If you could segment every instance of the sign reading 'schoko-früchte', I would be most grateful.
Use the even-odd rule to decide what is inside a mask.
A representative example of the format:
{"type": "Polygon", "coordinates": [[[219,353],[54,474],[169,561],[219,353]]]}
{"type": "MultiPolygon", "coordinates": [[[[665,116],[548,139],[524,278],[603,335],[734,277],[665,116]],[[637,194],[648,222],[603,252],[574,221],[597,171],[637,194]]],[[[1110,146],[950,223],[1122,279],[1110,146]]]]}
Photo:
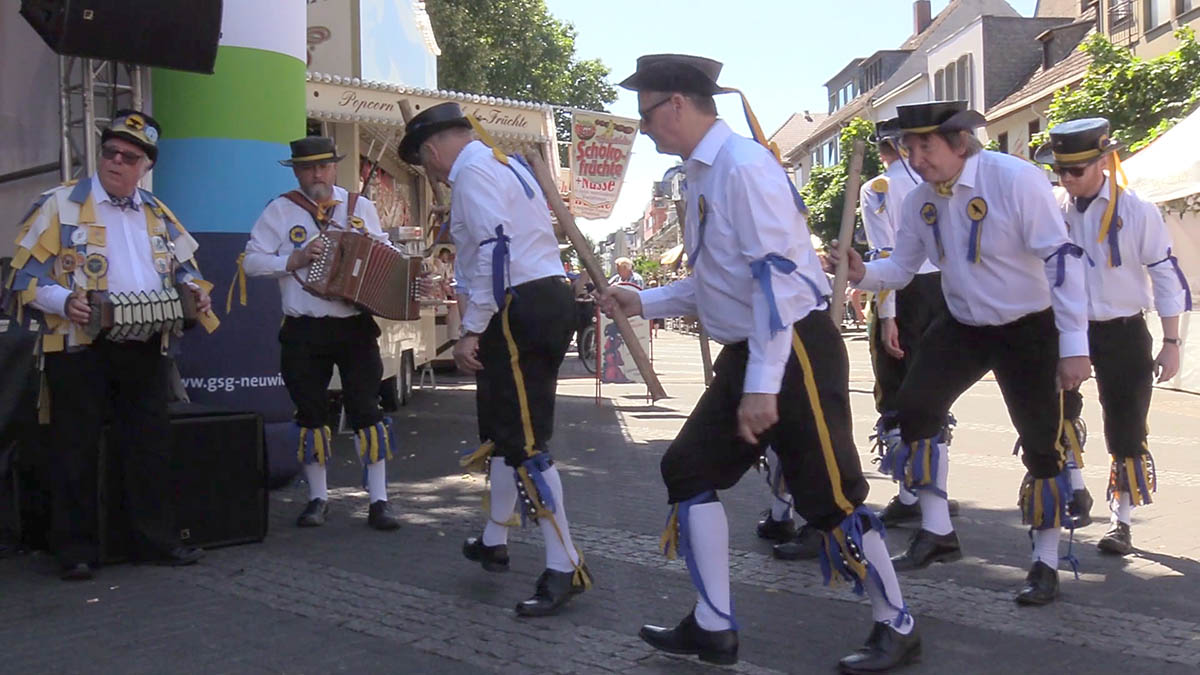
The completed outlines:
{"type": "Polygon", "coordinates": [[[572,121],[572,139],[570,153],[572,184],[570,207],[573,214],[583,218],[605,218],[610,216],[620,191],[638,128],[638,121],[604,114],[575,110],[572,121]]]}

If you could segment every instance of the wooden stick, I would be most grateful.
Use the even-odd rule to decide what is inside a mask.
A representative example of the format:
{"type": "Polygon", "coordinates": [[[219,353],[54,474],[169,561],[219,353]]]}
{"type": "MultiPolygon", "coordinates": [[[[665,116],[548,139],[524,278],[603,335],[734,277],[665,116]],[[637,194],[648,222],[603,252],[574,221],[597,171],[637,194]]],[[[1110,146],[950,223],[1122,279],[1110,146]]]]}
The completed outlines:
{"type": "MultiPolygon", "coordinates": [[[[713,377],[713,367],[708,335],[702,324],[697,316],[697,321],[704,381],[706,387],[711,384],[713,377]]],[[[686,207],[682,200],[672,200],[677,217],[677,223],[681,233],[684,232],[686,207]]],[[[680,255],[680,262],[682,261],[683,253],[681,250],[680,255]]]]}
{"type": "MultiPolygon", "coordinates": [[[[542,190],[546,195],[550,207],[574,247],[581,261],[599,290],[608,288],[607,278],[589,245],[577,226],[573,216],[559,194],[557,184],[549,168],[540,153],[531,153],[527,159],[542,190]]],[[[645,382],[653,400],[668,398],[654,370],[647,355],[631,326],[627,317],[618,309],[612,317],[618,328],[623,339],[645,382]]]]}
{"type": "Polygon", "coordinates": [[[836,268],[832,294],[831,315],[834,325],[840,328],[845,308],[845,292],[848,274],[848,251],[852,243],[859,192],[861,185],[861,174],[866,142],[859,138],[853,144],[846,186],[844,204],[837,245],[839,256],[839,262],[836,268]]]}

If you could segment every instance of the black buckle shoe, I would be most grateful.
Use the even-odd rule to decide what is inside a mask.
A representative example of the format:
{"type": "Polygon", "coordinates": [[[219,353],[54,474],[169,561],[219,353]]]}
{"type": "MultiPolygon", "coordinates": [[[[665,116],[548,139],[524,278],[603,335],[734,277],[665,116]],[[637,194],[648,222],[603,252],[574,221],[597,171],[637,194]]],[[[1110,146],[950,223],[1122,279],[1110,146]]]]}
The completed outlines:
{"type": "Polygon", "coordinates": [[[324,524],[328,510],[328,502],[324,499],[317,498],[310,500],[302,512],[297,519],[297,526],[302,527],[316,527],[324,524]]]}
{"type": "Polygon", "coordinates": [[[586,589],[581,585],[577,587],[573,580],[575,575],[575,571],[563,572],[546,568],[538,580],[534,595],[528,599],[517,604],[516,609],[517,616],[530,617],[539,617],[554,614],[574,596],[580,594],[586,589]]]}
{"type": "Polygon", "coordinates": [[[823,534],[815,528],[805,524],[801,529],[798,536],[790,541],[774,545],[772,549],[772,554],[776,559],[789,560],[814,559],[818,557],[823,544],[823,534]]]}
{"type": "Polygon", "coordinates": [[[912,538],[907,549],[904,553],[892,558],[893,565],[896,571],[908,571],[922,569],[935,562],[952,562],[962,559],[961,548],[956,533],[952,531],[944,535],[936,535],[927,530],[920,529],[912,538]]]}
{"type": "Polygon", "coordinates": [[[1126,555],[1133,552],[1134,549],[1132,545],[1130,525],[1119,521],[1112,526],[1096,545],[1101,552],[1118,555],[1126,555]]]}
{"type": "Polygon", "coordinates": [[[872,630],[864,645],[853,653],[841,659],[838,664],[840,673],[857,674],[882,672],[919,661],[921,654],[921,640],[915,625],[908,634],[902,635],[885,622],[875,622],[872,630]]]}
{"type": "Polygon", "coordinates": [[[1088,490],[1085,488],[1078,490],[1074,490],[1070,501],[1067,506],[1069,522],[1064,525],[1070,529],[1077,529],[1089,525],[1093,522],[1090,513],[1094,501],[1088,490]]]}
{"type": "Polygon", "coordinates": [[[370,504],[367,522],[369,526],[377,530],[384,531],[389,531],[398,529],[401,525],[400,521],[395,517],[387,500],[379,500],[370,504]]]}
{"type": "Polygon", "coordinates": [[[795,523],[791,518],[783,520],[774,520],[771,516],[771,510],[763,511],[764,518],[758,521],[756,529],[757,536],[760,538],[770,540],[777,542],[786,542],[795,538],[797,534],[795,523]]]}
{"type": "Polygon", "coordinates": [[[72,565],[64,565],[60,573],[60,578],[65,581],[83,581],[92,580],[95,576],[93,567],[86,563],[79,563],[72,565]]]}
{"type": "Polygon", "coordinates": [[[718,631],[710,631],[700,628],[694,619],[694,612],[685,617],[674,629],[650,625],[643,625],[639,632],[639,638],[658,650],[673,654],[698,656],[701,661],[721,665],[732,665],[737,662],[738,642],[737,631],[730,629],[718,631]]]}
{"type": "Polygon", "coordinates": [[[506,572],[509,568],[509,558],[507,546],[503,544],[492,546],[483,545],[482,538],[470,537],[464,541],[462,549],[463,555],[469,560],[480,562],[484,570],[491,572],[506,572]]]}
{"type": "Polygon", "coordinates": [[[1014,598],[1019,605],[1045,605],[1054,601],[1058,595],[1058,579],[1057,570],[1039,560],[1034,563],[1028,574],[1024,585],[1014,598]]]}
{"type": "Polygon", "coordinates": [[[155,565],[175,567],[187,566],[194,564],[204,557],[205,553],[202,549],[193,547],[187,547],[181,545],[150,559],[148,562],[155,565]]]}

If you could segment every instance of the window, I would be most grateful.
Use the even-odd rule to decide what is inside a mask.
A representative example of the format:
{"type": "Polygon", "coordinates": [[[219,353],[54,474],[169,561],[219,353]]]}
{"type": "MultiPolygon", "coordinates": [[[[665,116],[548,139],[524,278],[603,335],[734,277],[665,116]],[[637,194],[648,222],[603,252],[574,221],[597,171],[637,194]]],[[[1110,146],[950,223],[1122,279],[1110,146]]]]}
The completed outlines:
{"type": "Polygon", "coordinates": [[[946,66],[944,78],[945,80],[945,100],[958,100],[960,97],[957,88],[956,64],[952,62],[946,66]]]}
{"type": "Polygon", "coordinates": [[[838,98],[836,93],[832,93],[829,98],[829,114],[835,112],[838,108],[838,98]]]}
{"type": "Polygon", "coordinates": [[[1133,4],[1134,0],[1112,0],[1109,9],[1109,32],[1127,27],[1133,17],[1133,4]]]}
{"type": "Polygon", "coordinates": [[[1007,154],[1009,151],[1008,132],[1000,133],[997,139],[998,148],[999,152],[1007,154]]]}
{"type": "Polygon", "coordinates": [[[839,149],[837,139],[828,141],[825,145],[825,166],[832,166],[837,164],[839,160],[839,149]]]}
{"type": "Polygon", "coordinates": [[[820,149],[813,151],[811,158],[811,163],[812,167],[822,166],[822,157],[820,149]]]}
{"type": "Polygon", "coordinates": [[[1148,30],[1161,25],[1169,21],[1171,17],[1173,0],[1145,0],[1146,14],[1146,29],[1148,30]]]}
{"type": "Polygon", "coordinates": [[[1177,0],[1176,5],[1176,15],[1179,16],[1191,10],[1197,6],[1196,0],[1177,0]]]}
{"type": "Polygon", "coordinates": [[[973,107],[973,79],[971,76],[971,67],[970,54],[959,57],[956,65],[958,78],[957,91],[958,98],[967,101],[969,107],[973,107]]]}
{"type": "Polygon", "coordinates": [[[934,100],[946,100],[945,96],[944,81],[944,71],[940,70],[935,73],[934,80],[934,100]]]}
{"type": "Polygon", "coordinates": [[[1028,123],[1028,134],[1029,144],[1032,145],[1033,140],[1035,136],[1039,133],[1040,129],[1040,120],[1034,119],[1028,123]]]}
{"type": "Polygon", "coordinates": [[[861,90],[869,90],[883,82],[882,65],[882,61],[877,60],[864,69],[863,80],[861,90]]]}

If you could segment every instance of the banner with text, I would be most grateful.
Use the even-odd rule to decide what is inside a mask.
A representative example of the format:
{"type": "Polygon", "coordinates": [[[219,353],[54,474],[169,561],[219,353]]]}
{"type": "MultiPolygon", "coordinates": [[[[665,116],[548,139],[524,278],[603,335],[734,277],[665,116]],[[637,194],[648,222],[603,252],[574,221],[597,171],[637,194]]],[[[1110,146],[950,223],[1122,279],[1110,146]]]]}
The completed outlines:
{"type": "Polygon", "coordinates": [[[637,120],[586,111],[573,111],[572,136],[570,158],[572,181],[570,208],[573,214],[582,218],[596,219],[609,217],[618,198],[638,127],[637,120]]]}

